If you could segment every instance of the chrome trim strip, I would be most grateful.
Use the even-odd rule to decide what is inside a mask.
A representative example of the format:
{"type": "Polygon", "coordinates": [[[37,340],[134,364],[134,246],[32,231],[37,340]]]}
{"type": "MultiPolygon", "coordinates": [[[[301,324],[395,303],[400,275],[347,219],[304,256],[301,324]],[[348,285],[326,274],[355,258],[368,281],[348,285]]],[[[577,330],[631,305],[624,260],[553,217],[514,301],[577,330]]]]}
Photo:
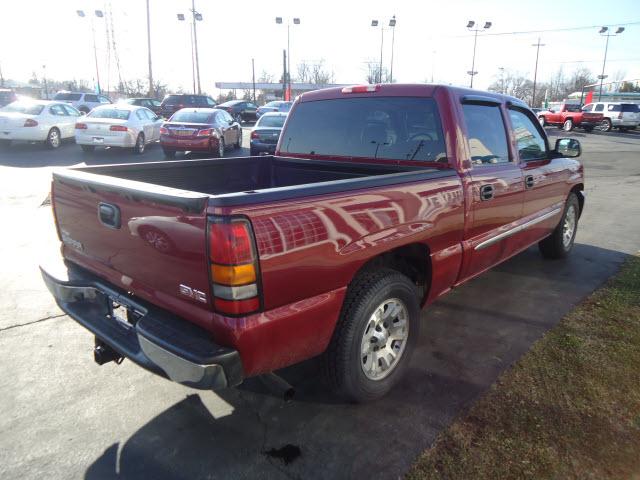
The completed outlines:
{"type": "Polygon", "coordinates": [[[541,216],[531,220],[523,224],[506,231],[480,243],[473,248],[477,251],[488,247],[500,241],[524,230],[556,215],[562,211],[562,207],[559,207],[541,216]]]}

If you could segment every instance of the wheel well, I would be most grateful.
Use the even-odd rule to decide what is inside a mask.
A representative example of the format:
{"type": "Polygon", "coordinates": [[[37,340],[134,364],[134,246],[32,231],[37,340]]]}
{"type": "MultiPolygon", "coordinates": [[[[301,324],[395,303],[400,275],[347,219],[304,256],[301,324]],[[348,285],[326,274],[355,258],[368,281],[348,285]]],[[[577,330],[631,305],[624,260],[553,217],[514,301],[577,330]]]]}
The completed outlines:
{"type": "Polygon", "coordinates": [[[584,190],[584,185],[581,183],[572,187],[571,192],[576,194],[577,197],[579,202],[580,214],[581,216],[583,209],[585,200],[583,192],[584,190]]]}
{"type": "Polygon", "coordinates": [[[422,304],[428,293],[432,277],[432,273],[430,251],[427,245],[421,244],[409,244],[383,253],[369,260],[359,269],[354,278],[363,272],[381,268],[390,268],[396,270],[405,275],[419,288],[419,295],[422,304]]]}

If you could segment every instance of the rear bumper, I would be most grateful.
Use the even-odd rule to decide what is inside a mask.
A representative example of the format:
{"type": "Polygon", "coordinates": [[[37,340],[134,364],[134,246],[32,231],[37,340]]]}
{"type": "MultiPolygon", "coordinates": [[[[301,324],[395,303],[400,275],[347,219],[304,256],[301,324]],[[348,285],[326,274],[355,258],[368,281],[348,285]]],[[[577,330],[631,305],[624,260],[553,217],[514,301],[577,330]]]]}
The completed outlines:
{"type": "Polygon", "coordinates": [[[217,146],[217,139],[209,137],[204,137],[200,139],[182,139],[165,136],[161,136],[160,141],[161,147],[167,150],[186,151],[210,151],[212,148],[217,146]]]}
{"type": "Polygon", "coordinates": [[[7,130],[3,130],[0,127],[0,139],[3,140],[30,141],[42,141],[46,140],[48,134],[48,130],[43,131],[38,128],[22,128],[7,130]]]}
{"type": "Polygon", "coordinates": [[[42,267],[41,272],[46,285],[63,311],[105,343],[122,355],[145,369],[176,382],[196,389],[217,390],[240,384],[243,379],[243,366],[238,351],[217,345],[212,341],[208,332],[166,311],[145,302],[135,299],[96,276],[68,262],[64,269],[53,273],[42,267]],[[111,301],[127,307],[141,317],[133,324],[127,324],[109,317],[111,301]]]}
{"type": "Polygon", "coordinates": [[[75,142],[79,145],[86,145],[110,147],[118,147],[129,148],[135,146],[136,140],[133,133],[127,132],[123,135],[108,135],[104,136],[78,133],[75,134],[75,142]],[[100,139],[102,140],[95,140],[100,139]]]}
{"type": "Polygon", "coordinates": [[[263,152],[274,154],[276,149],[277,144],[272,144],[262,143],[258,141],[254,140],[251,140],[250,146],[251,150],[258,153],[263,152]]]}

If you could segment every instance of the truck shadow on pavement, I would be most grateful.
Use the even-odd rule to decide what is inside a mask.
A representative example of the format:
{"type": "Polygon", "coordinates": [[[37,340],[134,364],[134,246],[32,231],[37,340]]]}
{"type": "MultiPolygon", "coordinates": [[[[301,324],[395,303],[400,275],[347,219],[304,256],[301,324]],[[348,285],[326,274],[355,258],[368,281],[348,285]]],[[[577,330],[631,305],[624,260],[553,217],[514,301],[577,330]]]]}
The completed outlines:
{"type": "Polygon", "coordinates": [[[406,379],[384,399],[368,405],[352,405],[334,400],[323,392],[317,374],[317,359],[281,372],[297,389],[296,399],[287,403],[251,380],[239,388],[214,393],[200,392],[188,395],[140,428],[122,444],[114,443],[87,469],[85,479],[119,478],[187,479],[206,478],[397,478],[405,473],[416,457],[434,441],[438,433],[462,412],[536,341],[574,306],[616,272],[626,257],[623,253],[577,243],[571,257],[561,261],[543,261],[534,247],[454,291],[425,310],[419,344],[406,379]]]}

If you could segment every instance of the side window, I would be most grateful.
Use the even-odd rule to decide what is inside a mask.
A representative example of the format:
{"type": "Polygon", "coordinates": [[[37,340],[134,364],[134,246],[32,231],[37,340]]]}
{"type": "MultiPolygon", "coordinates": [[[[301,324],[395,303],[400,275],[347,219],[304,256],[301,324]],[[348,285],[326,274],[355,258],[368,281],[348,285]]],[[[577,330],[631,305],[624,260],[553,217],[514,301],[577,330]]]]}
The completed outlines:
{"type": "Polygon", "coordinates": [[[155,114],[150,110],[145,108],[145,109],[142,110],[143,112],[150,121],[156,121],[157,118],[155,114]]]}
{"type": "Polygon", "coordinates": [[[233,120],[233,119],[229,113],[225,111],[223,111],[221,112],[222,118],[226,123],[232,122],[233,120]]]}
{"type": "Polygon", "coordinates": [[[582,108],[582,111],[585,112],[591,112],[593,108],[593,104],[588,104],[582,108]]]}
{"type": "Polygon", "coordinates": [[[463,109],[472,161],[474,165],[487,165],[503,163],[507,163],[510,161],[505,127],[499,106],[493,106],[473,104],[464,104],[463,109]]]}
{"type": "Polygon", "coordinates": [[[216,104],[211,98],[207,97],[205,99],[207,105],[210,106],[215,106],[216,104]]]}
{"type": "Polygon", "coordinates": [[[509,109],[509,113],[520,159],[524,161],[539,160],[547,157],[546,151],[547,147],[544,138],[539,131],[535,123],[524,113],[518,110],[509,109]]]}
{"type": "Polygon", "coordinates": [[[84,99],[84,101],[92,103],[97,103],[98,101],[98,96],[93,94],[85,94],[84,99]]]}
{"type": "Polygon", "coordinates": [[[65,116],[66,112],[63,107],[59,104],[54,104],[56,105],[52,105],[49,109],[49,113],[52,115],[61,116],[65,116]]]}
{"type": "Polygon", "coordinates": [[[80,112],[74,108],[69,105],[62,105],[62,106],[69,116],[76,116],[74,117],[80,116],[80,112]]]}
{"type": "Polygon", "coordinates": [[[145,114],[143,109],[139,109],[137,110],[136,111],[136,115],[139,120],[143,121],[147,120],[147,118],[145,114]]]}
{"type": "Polygon", "coordinates": [[[621,106],[619,105],[608,105],[608,111],[612,111],[617,112],[621,111],[621,106]]]}
{"type": "Polygon", "coordinates": [[[597,104],[595,107],[594,111],[597,112],[602,112],[604,109],[604,105],[602,104],[597,104]]]}

